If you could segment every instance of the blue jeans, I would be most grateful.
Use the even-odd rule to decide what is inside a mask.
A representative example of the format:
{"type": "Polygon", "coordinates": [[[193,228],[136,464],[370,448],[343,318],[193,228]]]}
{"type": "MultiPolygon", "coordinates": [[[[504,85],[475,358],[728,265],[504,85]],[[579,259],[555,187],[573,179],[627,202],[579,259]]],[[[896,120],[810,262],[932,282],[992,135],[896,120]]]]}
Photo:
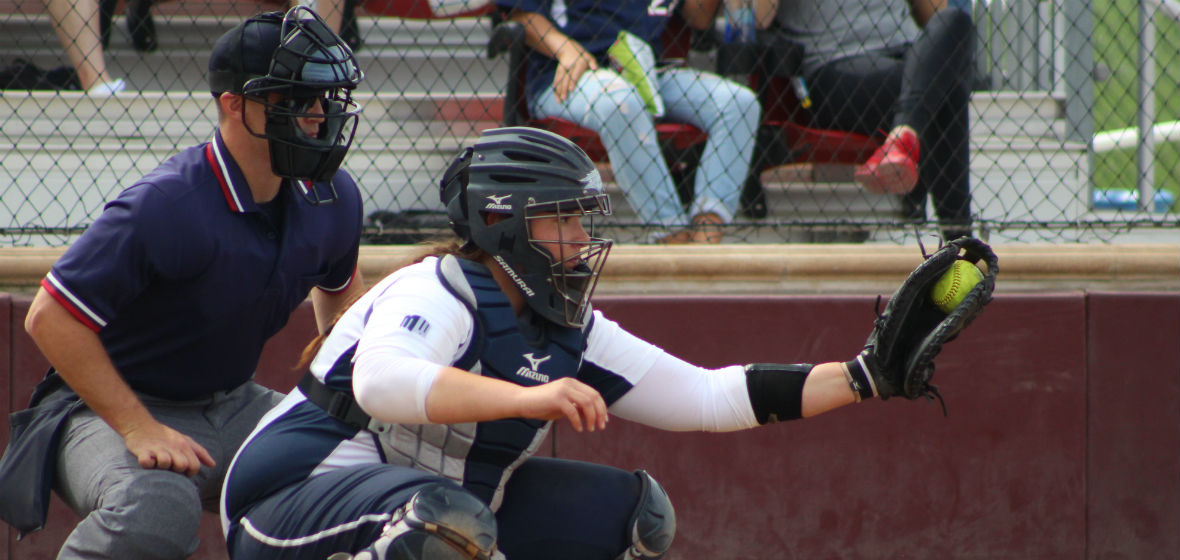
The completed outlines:
{"type": "Polygon", "coordinates": [[[635,89],[615,72],[605,69],[585,72],[565,103],[557,102],[551,84],[530,100],[530,112],[536,117],[558,117],[598,132],[612,164],[616,180],[634,211],[644,223],[667,227],[687,224],[690,216],[713,212],[729,223],[737,209],[741,188],[748,173],[761,111],[755,94],[747,88],[714,74],[683,68],[671,68],[658,71],[659,91],[666,108],[665,120],[693,124],[708,133],[708,140],[695,176],[695,199],[687,216],[683,211],[671,176],[660,150],[653,120],[635,89]]]}

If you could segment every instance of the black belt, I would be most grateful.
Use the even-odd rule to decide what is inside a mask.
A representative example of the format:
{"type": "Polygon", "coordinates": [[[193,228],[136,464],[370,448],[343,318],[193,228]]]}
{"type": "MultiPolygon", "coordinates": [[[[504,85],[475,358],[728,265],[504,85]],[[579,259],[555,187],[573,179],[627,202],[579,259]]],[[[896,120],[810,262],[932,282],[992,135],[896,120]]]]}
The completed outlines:
{"type": "Polygon", "coordinates": [[[359,406],[351,392],[342,392],[328,387],[311,373],[309,372],[302,377],[297,386],[307,399],[323,410],[329,415],[351,426],[367,430],[371,417],[359,406]]]}

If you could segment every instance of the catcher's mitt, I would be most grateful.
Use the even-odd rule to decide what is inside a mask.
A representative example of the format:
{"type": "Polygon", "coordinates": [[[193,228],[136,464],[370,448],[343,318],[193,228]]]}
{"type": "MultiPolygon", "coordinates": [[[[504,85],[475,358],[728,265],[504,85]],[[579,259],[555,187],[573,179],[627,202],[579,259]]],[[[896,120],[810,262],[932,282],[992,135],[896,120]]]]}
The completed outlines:
{"type": "Polygon", "coordinates": [[[981,313],[985,305],[991,301],[998,269],[998,259],[988,244],[975,238],[963,237],[952,241],[928,256],[905,280],[893,294],[883,312],[879,312],[861,357],[879,396],[884,400],[894,395],[911,399],[932,395],[938,396],[937,388],[929,383],[934,371],[934,359],[946,343],[952,340],[981,313]],[[930,293],[936,282],[960,259],[969,261],[977,266],[981,260],[984,265],[983,278],[948,315],[935,305],[930,293]]]}

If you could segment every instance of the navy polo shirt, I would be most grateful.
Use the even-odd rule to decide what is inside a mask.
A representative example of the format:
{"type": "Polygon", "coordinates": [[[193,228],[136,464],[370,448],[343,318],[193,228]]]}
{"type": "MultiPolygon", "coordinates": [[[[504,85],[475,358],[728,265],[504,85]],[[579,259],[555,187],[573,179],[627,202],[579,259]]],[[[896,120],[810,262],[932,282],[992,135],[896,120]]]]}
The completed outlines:
{"type": "Polygon", "coordinates": [[[236,387],[252,377],[265,341],[285,325],[291,313],[316,286],[333,293],[348,288],[356,269],[362,216],[360,195],[352,177],[340,170],[332,180],[339,198],[335,204],[312,206],[295,189],[326,188],[326,184],[285,184],[276,200],[277,225],[253,200],[249,187],[218,133],[211,142],[190,148],[172,157],[106,205],[102,214],[57,261],[41,285],[81,323],[96,331],[116,367],[133,389],[150,395],[177,400],[193,399],[236,387]]]}
{"type": "MultiPolygon", "coordinates": [[[[662,50],[661,35],[680,0],[621,0],[614,2],[599,0],[496,0],[499,7],[541,14],[549,18],[562,33],[581,44],[587,51],[598,59],[601,68],[610,68],[605,52],[617,39],[619,31],[625,30],[651,44],[658,59],[662,50]]],[[[528,59],[527,86],[530,100],[546,87],[552,85],[557,67],[557,61],[530,49],[528,59]]]]}

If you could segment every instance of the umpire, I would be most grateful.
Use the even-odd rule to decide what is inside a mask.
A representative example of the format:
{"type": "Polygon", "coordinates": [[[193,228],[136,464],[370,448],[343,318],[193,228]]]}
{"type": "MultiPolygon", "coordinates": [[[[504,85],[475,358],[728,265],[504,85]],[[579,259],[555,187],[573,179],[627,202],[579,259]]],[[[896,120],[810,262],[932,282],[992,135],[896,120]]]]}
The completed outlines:
{"type": "Polygon", "coordinates": [[[217,105],[219,127],[209,142],[182,151],[121,193],[53,266],[31,304],[25,327],[53,367],[36,392],[30,409],[13,416],[14,437],[0,467],[0,515],[24,533],[42,527],[50,483],[82,518],[62,548],[59,558],[182,558],[196,551],[202,506],[215,511],[225,469],[242,440],[281,396],[251,381],[265,341],[285,325],[291,312],[311,294],[321,328],[363,288],[356,268],[362,215],[360,196],[353,178],[338,168],[354,137],[359,112],[350,94],[363,78],[350,49],[311,10],[299,9],[256,15],[224,34],[214,45],[209,64],[209,84],[217,105]]]}

